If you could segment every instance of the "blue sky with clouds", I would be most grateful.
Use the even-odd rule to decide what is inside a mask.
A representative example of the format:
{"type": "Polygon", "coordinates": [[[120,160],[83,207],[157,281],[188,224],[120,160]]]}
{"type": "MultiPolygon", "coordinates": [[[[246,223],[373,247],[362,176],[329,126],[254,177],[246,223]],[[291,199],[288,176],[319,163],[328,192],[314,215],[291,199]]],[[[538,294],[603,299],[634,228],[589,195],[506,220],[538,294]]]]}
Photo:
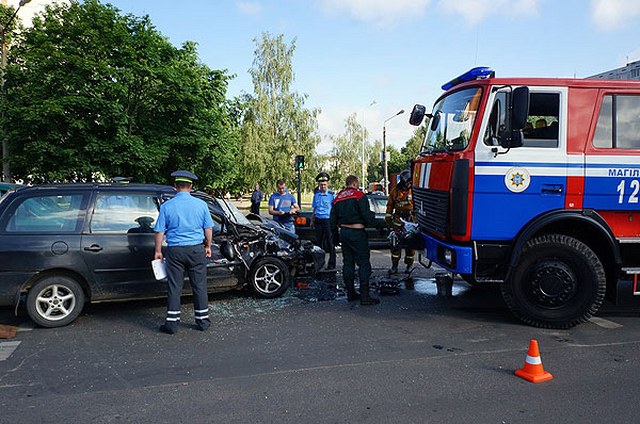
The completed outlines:
{"type": "MultiPolygon", "coordinates": [[[[254,91],[247,71],[252,65],[256,46],[253,40],[265,32],[284,35],[286,41],[297,40],[293,64],[296,77],[294,89],[309,96],[306,106],[322,108],[319,122],[321,135],[343,133],[345,117],[355,112],[370,132],[370,140],[381,139],[383,121],[401,109],[408,111],[387,123],[387,141],[396,146],[401,147],[414,129],[408,123],[408,114],[414,103],[431,104],[441,92],[440,85],[473,66],[490,66],[501,76],[583,77],[625,65],[627,61],[640,60],[640,0],[181,0],[106,0],[125,13],[150,16],[157,29],[177,46],[186,40],[197,41],[201,60],[212,68],[225,68],[237,76],[228,87],[231,96],[254,91]]],[[[318,150],[325,151],[331,146],[325,140],[318,150]]]]}

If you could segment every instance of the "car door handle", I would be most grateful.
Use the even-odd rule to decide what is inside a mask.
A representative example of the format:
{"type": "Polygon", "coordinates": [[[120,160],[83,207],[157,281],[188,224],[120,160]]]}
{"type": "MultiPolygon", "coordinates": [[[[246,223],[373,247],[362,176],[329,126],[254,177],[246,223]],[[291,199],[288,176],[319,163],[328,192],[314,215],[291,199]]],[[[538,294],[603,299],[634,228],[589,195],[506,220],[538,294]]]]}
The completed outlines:
{"type": "Polygon", "coordinates": [[[84,247],[84,249],[85,251],[98,252],[103,250],[104,249],[100,246],[95,244],[88,247],[84,247]]]}

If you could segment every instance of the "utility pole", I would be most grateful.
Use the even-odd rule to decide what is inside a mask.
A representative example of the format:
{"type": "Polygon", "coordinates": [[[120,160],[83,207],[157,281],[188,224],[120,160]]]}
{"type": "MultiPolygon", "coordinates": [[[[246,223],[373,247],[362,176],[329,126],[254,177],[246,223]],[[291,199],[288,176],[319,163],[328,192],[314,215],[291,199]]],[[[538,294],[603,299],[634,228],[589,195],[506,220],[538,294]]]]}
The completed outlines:
{"type": "Polygon", "coordinates": [[[386,122],[399,115],[405,113],[404,109],[402,109],[395,114],[387,119],[383,123],[383,158],[384,178],[385,182],[384,187],[384,192],[387,196],[389,194],[388,187],[389,189],[388,172],[387,158],[386,141],[386,122]]]}

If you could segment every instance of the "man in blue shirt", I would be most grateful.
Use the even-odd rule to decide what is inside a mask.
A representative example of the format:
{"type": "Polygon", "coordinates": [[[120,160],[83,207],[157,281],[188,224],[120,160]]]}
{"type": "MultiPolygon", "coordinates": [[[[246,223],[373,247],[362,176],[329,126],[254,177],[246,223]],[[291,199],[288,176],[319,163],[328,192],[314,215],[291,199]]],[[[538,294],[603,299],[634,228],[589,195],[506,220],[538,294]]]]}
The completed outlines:
{"type": "Polygon", "coordinates": [[[333,243],[330,225],[330,214],[335,196],[333,192],[328,189],[328,181],[331,179],[327,173],[322,172],[317,175],[316,180],[318,183],[318,188],[315,193],[312,201],[313,215],[313,223],[315,230],[316,240],[317,244],[329,254],[329,259],[326,270],[335,270],[336,266],[336,254],[335,247],[333,243]]]}
{"type": "Polygon", "coordinates": [[[192,182],[197,180],[197,176],[187,171],[176,171],[170,175],[176,179],[174,185],[177,190],[176,196],[161,205],[159,215],[154,228],[155,233],[155,259],[163,259],[162,242],[165,235],[167,244],[166,253],[166,266],[168,282],[168,295],[167,316],[164,324],[160,326],[160,331],[165,333],[172,334],[176,333],[180,319],[180,298],[184,280],[184,272],[187,272],[193,294],[195,321],[198,328],[203,331],[208,329],[211,323],[208,314],[208,304],[206,270],[206,258],[211,257],[212,228],[213,222],[206,203],[201,200],[191,196],[192,182]]]}
{"type": "Polygon", "coordinates": [[[295,196],[288,192],[286,188],[285,180],[279,179],[276,184],[277,191],[270,196],[268,203],[268,211],[270,215],[274,216],[274,220],[280,223],[283,227],[292,232],[295,233],[295,229],[293,221],[293,215],[297,214],[300,209],[296,202],[295,196]]]}

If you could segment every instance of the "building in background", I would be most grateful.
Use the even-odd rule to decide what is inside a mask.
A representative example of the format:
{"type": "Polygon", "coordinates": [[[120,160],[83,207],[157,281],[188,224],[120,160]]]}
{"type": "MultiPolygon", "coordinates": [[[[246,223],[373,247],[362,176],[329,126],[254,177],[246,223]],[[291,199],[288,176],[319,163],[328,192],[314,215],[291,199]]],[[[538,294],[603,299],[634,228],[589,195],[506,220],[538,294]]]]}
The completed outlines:
{"type": "Polygon", "coordinates": [[[626,66],[597,74],[587,77],[589,79],[597,79],[620,80],[640,80],[640,60],[634,62],[628,63],[626,66]]]}

